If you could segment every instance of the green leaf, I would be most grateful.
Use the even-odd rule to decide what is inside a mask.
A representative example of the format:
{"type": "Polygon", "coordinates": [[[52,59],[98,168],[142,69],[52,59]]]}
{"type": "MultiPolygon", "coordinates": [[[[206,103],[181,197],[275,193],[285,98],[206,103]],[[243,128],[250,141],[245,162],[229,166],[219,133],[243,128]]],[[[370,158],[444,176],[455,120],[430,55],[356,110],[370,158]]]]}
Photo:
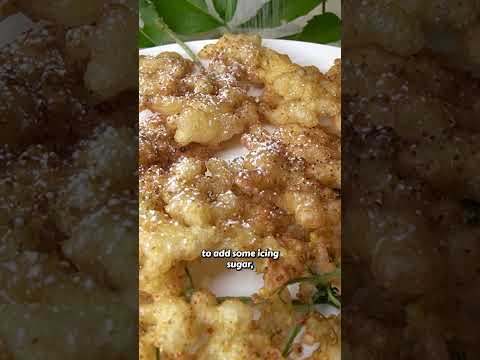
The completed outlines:
{"type": "Polygon", "coordinates": [[[275,292],[276,294],[280,294],[290,285],[299,283],[306,282],[310,283],[316,286],[323,285],[329,285],[331,281],[341,276],[341,268],[337,268],[330,272],[319,275],[315,275],[303,277],[295,278],[290,280],[278,288],[275,292]]]}
{"type": "Polygon", "coordinates": [[[225,20],[225,22],[229,22],[233,17],[235,13],[237,6],[237,0],[213,0],[213,3],[216,10],[220,16],[221,18],[225,20]]]}
{"type": "Polygon", "coordinates": [[[205,0],[189,0],[189,2],[202,9],[208,13],[208,7],[205,0]]]}
{"type": "Polygon", "coordinates": [[[150,47],[167,43],[170,39],[169,35],[164,31],[164,25],[151,1],[147,0],[140,0],[139,5],[139,9],[140,17],[143,22],[143,27],[139,28],[139,47],[143,48],[150,47]]]}
{"type": "Polygon", "coordinates": [[[177,33],[188,35],[196,33],[209,31],[223,25],[218,19],[209,14],[205,0],[153,0],[158,13],[172,30],[177,33]]]}
{"type": "Polygon", "coordinates": [[[320,283],[317,287],[317,291],[314,295],[312,299],[314,304],[329,304],[339,309],[341,308],[341,297],[338,293],[338,290],[330,284],[325,285],[320,283]]]}
{"type": "Polygon", "coordinates": [[[329,43],[341,40],[341,20],[337,15],[326,11],[326,13],[316,16],[310,20],[301,33],[286,38],[286,39],[317,43],[329,43]]]}
{"type": "Polygon", "coordinates": [[[155,46],[155,45],[150,39],[143,31],[142,29],[139,29],[138,40],[138,44],[139,48],[146,48],[155,46]]]}
{"type": "Polygon", "coordinates": [[[172,42],[169,36],[165,33],[158,30],[154,27],[149,25],[145,25],[143,29],[139,29],[139,47],[143,48],[166,44],[172,42]]]}
{"type": "Polygon", "coordinates": [[[320,4],[327,0],[270,0],[259,10],[255,16],[239,26],[245,28],[271,28],[280,26],[285,23],[289,22],[299,17],[307,14],[320,4]]]}
{"type": "Polygon", "coordinates": [[[335,279],[341,276],[341,268],[337,268],[335,269],[330,272],[318,275],[315,275],[304,277],[295,278],[288,281],[283,287],[293,284],[304,282],[309,282],[315,285],[324,284],[329,284],[331,280],[335,279]]]}

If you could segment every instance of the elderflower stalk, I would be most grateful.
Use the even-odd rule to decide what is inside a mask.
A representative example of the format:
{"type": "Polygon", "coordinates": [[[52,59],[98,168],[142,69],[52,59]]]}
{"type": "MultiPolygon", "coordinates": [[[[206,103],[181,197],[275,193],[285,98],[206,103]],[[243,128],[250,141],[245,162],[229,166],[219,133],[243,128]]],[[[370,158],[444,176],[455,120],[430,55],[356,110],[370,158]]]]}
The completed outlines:
{"type": "Polygon", "coordinates": [[[164,32],[182,48],[189,56],[199,67],[203,68],[203,66],[200,60],[193,51],[189,48],[187,44],[176,35],[176,33],[171,30],[168,25],[164,22],[162,18],[158,18],[158,22],[160,30],[164,32]]]}
{"type": "Polygon", "coordinates": [[[286,344],[283,350],[282,355],[284,357],[286,357],[291,353],[293,344],[295,339],[300,332],[301,332],[302,328],[303,327],[301,323],[297,323],[290,333],[286,344]]]}
{"type": "Polygon", "coordinates": [[[140,0],[139,5],[139,32],[146,38],[154,44],[159,45],[158,41],[155,41],[153,37],[149,35],[145,29],[146,26],[153,27],[158,31],[165,34],[178,44],[199,67],[203,68],[203,66],[199,59],[194,53],[177,35],[165,22],[159,15],[154,5],[151,0],[140,0]]]}

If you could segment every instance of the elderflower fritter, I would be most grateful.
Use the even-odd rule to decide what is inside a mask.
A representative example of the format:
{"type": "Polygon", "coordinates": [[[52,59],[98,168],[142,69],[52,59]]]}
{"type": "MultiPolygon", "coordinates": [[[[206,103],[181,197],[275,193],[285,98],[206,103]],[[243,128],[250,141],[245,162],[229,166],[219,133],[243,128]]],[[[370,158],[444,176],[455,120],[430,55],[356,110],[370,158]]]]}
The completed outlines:
{"type": "MultiPolygon", "coordinates": [[[[145,360],[164,359],[207,360],[237,360],[252,359],[277,360],[290,358],[291,331],[302,319],[285,287],[288,282],[312,276],[308,269],[321,273],[336,270],[340,262],[340,149],[339,136],[340,60],[325,75],[313,67],[302,67],[291,62],[288,57],[261,46],[261,38],[237,35],[225,35],[215,44],[204,48],[200,54],[211,61],[206,69],[199,69],[190,61],[170,52],[140,58],[140,245],[140,357],[145,360]],[[255,251],[268,248],[281,254],[278,259],[256,259],[257,272],[264,274],[264,285],[255,296],[245,298],[219,298],[207,290],[204,282],[194,283],[188,267],[200,263],[202,250],[220,250],[255,251]],[[244,155],[232,161],[225,161],[215,154],[218,149],[228,149],[230,140],[238,137],[246,151],[244,155]],[[296,103],[312,122],[287,114],[282,118],[273,113],[296,103]],[[249,87],[265,85],[264,95],[259,100],[249,95],[249,87]],[[332,122],[327,126],[321,125],[317,117],[326,115],[332,122]],[[261,122],[276,124],[272,134],[263,127],[261,122]],[[309,84],[304,92],[295,90],[302,81],[309,84]]],[[[332,343],[331,349],[324,347],[312,356],[335,355],[339,347],[332,343]]],[[[319,289],[312,284],[311,295],[302,306],[310,306],[319,289]]],[[[341,287],[337,274],[331,286],[341,287]]]]}

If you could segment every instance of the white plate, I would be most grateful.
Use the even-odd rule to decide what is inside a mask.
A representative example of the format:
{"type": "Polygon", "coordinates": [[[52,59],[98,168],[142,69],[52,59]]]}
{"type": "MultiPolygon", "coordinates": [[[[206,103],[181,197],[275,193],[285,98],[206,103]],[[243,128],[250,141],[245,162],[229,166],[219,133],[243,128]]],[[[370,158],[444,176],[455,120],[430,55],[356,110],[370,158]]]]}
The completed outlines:
{"type": "MultiPolygon", "coordinates": [[[[225,269],[225,260],[221,259],[203,259],[200,261],[196,261],[191,265],[190,269],[195,283],[207,287],[218,296],[248,296],[253,294],[259,290],[263,285],[263,281],[262,276],[250,270],[237,271],[225,269]]],[[[334,60],[341,57],[341,49],[337,47],[317,44],[294,41],[270,39],[264,39],[263,45],[274,50],[288,55],[292,61],[303,66],[309,65],[313,65],[323,72],[328,71],[333,64],[334,60]]],[[[139,50],[141,55],[156,55],[162,52],[171,51],[180,53],[183,57],[189,57],[181,47],[174,44],[139,50]]],[[[236,157],[242,156],[246,150],[237,145],[216,155],[228,161],[236,157]]],[[[216,42],[216,40],[204,40],[186,43],[196,54],[205,46],[216,42]]],[[[335,308],[327,306],[321,306],[320,311],[326,314],[337,313],[335,308]]],[[[295,287],[289,289],[295,293],[295,287]]],[[[304,355],[310,355],[308,349],[304,355]]]]}
{"type": "MultiPolygon", "coordinates": [[[[263,45],[277,51],[288,55],[292,61],[303,66],[309,65],[313,65],[320,69],[322,72],[326,72],[333,64],[334,60],[341,57],[341,49],[338,47],[296,41],[272,39],[263,39],[263,45]]],[[[145,55],[156,55],[162,52],[169,51],[179,52],[183,56],[188,57],[181,47],[175,44],[166,45],[140,50],[140,54],[145,55]]],[[[189,42],[187,44],[196,54],[205,46],[216,42],[216,40],[202,40],[189,42]]]]}

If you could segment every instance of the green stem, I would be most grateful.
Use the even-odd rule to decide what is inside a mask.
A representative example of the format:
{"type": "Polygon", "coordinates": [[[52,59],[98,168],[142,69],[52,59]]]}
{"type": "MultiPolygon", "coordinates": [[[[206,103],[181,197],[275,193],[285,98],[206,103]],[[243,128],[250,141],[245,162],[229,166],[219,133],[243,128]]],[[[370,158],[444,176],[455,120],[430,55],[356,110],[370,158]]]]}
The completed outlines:
{"type": "Polygon", "coordinates": [[[187,276],[188,282],[189,287],[193,288],[194,287],[193,280],[193,279],[189,270],[188,266],[185,266],[185,272],[187,276]]]}
{"type": "Polygon", "coordinates": [[[229,300],[238,300],[246,304],[253,304],[253,302],[251,298],[249,297],[236,297],[226,296],[224,297],[217,297],[217,302],[221,303],[222,302],[229,300]]]}
{"type": "Polygon", "coordinates": [[[327,294],[329,302],[334,306],[339,309],[341,308],[341,303],[333,293],[330,285],[329,287],[328,285],[327,290],[327,294]]]}
{"type": "Polygon", "coordinates": [[[239,297],[231,296],[226,296],[224,297],[217,297],[217,302],[220,303],[221,303],[228,300],[237,300],[242,302],[246,304],[255,305],[260,305],[270,303],[270,300],[266,299],[263,300],[259,302],[254,302],[252,298],[251,297],[243,296],[237,296],[239,297]]]}
{"type": "Polygon", "coordinates": [[[192,296],[195,291],[194,285],[193,283],[193,279],[187,265],[184,267],[187,278],[187,282],[188,281],[187,287],[185,290],[185,295],[188,300],[190,300],[192,296]]]}
{"type": "Polygon", "coordinates": [[[296,325],[291,331],[288,338],[287,343],[286,343],[284,348],[282,354],[283,357],[287,357],[290,353],[292,350],[293,343],[295,339],[300,332],[303,326],[299,323],[296,324],[296,325]]]}
{"type": "Polygon", "coordinates": [[[141,28],[139,28],[140,33],[146,37],[150,42],[151,40],[151,43],[155,45],[157,43],[141,28]]]}
{"type": "Polygon", "coordinates": [[[200,60],[199,59],[183,40],[180,39],[176,34],[176,33],[171,30],[168,25],[164,22],[162,18],[161,17],[158,21],[158,25],[159,25],[161,31],[163,31],[177,43],[189,56],[199,67],[203,68],[203,66],[200,60]]]}
{"type": "Polygon", "coordinates": [[[288,286],[293,284],[305,282],[309,282],[314,285],[325,284],[326,284],[331,280],[340,276],[341,276],[341,268],[337,268],[331,272],[319,275],[316,275],[305,277],[296,278],[289,281],[276,290],[276,293],[280,293],[288,286]]]}

